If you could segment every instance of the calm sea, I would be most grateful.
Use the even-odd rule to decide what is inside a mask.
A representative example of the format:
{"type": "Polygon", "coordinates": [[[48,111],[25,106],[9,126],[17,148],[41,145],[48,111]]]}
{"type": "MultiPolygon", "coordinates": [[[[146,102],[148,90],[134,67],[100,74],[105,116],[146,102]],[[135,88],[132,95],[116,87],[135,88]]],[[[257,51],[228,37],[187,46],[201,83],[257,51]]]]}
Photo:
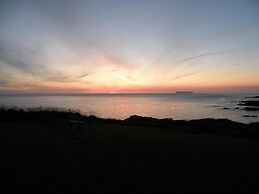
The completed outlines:
{"type": "Polygon", "coordinates": [[[248,100],[244,97],[253,96],[242,94],[238,95],[208,94],[141,94],[113,94],[109,95],[97,94],[91,94],[87,95],[0,95],[0,105],[23,107],[37,107],[41,106],[46,107],[68,108],[81,111],[81,113],[88,115],[94,115],[105,118],[111,118],[124,119],[132,115],[148,116],[158,118],[164,118],[183,119],[187,120],[205,118],[227,118],[232,120],[246,123],[259,121],[259,112],[248,112],[244,110],[236,110],[237,105],[240,100],[248,100]],[[257,118],[247,117],[248,116],[257,116],[257,118]]]}

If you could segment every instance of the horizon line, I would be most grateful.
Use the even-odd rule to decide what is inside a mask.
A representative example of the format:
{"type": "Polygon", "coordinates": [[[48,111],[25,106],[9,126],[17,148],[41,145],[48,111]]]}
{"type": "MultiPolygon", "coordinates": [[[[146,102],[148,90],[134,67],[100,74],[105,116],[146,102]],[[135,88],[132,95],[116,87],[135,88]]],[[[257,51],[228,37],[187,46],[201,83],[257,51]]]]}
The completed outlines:
{"type": "Polygon", "coordinates": [[[1,93],[0,91],[0,95],[29,95],[42,96],[46,95],[46,96],[50,95],[56,96],[60,95],[60,96],[64,95],[65,96],[75,96],[94,95],[170,95],[175,94],[179,95],[184,94],[188,95],[197,94],[249,94],[253,95],[255,94],[259,94],[259,92],[256,91],[252,92],[246,92],[242,91],[238,92],[221,92],[223,91],[215,92],[204,92],[186,91],[177,91],[173,92],[145,92],[127,93],[120,92],[118,93],[65,93],[61,92],[47,93],[49,92],[37,93],[38,92],[30,93],[25,92],[19,93],[1,93]]]}

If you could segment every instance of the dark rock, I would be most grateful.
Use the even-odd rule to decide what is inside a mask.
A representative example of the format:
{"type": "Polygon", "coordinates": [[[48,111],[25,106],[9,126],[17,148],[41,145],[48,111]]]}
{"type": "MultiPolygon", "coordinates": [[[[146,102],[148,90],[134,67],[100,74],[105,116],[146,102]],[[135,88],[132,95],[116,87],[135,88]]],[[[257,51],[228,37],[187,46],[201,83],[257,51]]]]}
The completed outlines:
{"type": "Polygon", "coordinates": [[[249,101],[239,101],[241,102],[237,105],[246,106],[254,106],[259,107],[259,101],[251,100],[249,101]]]}
{"type": "Polygon", "coordinates": [[[259,108],[255,107],[245,107],[244,110],[249,111],[259,111],[259,108]]]}
{"type": "Polygon", "coordinates": [[[248,98],[259,98],[259,96],[253,96],[251,97],[245,97],[248,98]]]}
{"type": "Polygon", "coordinates": [[[245,115],[242,117],[246,117],[257,118],[257,116],[255,115],[245,115]]]}

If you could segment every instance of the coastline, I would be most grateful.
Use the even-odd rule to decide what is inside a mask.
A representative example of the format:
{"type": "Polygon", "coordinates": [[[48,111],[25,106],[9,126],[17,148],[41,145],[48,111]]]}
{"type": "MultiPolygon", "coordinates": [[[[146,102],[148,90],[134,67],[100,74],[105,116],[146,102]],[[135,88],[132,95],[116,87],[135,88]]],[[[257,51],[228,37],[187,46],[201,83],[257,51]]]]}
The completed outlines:
{"type": "Polygon", "coordinates": [[[188,120],[175,120],[172,118],[167,118],[159,119],[157,118],[133,115],[125,119],[103,118],[97,117],[93,115],[83,115],[78,111],[69,109],[59,108],[45,108],[41,107],[35,108],[14,108],[0,107],[0,122],[12,122],[12,123],[24,121],[27,122],[53,122],[57,121],[67,123],[70,127],[71,123],[77,127],[75,128],[84,128],[85,125],[91,124],[101,124],[105,125],[110,124],[126,126],[151,127],[151,128],[168,129],[175,130],[183,132],[195,133],[200,134],[210,134],[230,136],[236,137],[251,138],[259,139],[259,122],[249,123],[247,124],[229,120],[224,118],[220,119],[208,118],[188,120]]]}
{"type": "Polygon", "coordinates": [[[83,114],[88,115],[95,115],[102,118],[108,118],[125,119],[133,115],[139,115],[148,116],[161,119],[164,118],[173,118],[179,120],[185,120],[207,118],[226,118],[233,121],[245,123],[258,122],[259,114],[256,107],[248,106],[243,102],[246,101],[256,100],[255,95],[234,95],[204,94],[196,93],[194,94],[162,94],[124,95],[120,94],[94,95],[69,96],[71,95],[61,96],[52,95],[50,96],[43,95],[15,96],[1,96],[1,105],[9,107],[22,107],[27,108],[44,106],[42,107],[58,107],[66,109],[73,108],[82,111],[83,114]]]}
{"type": "Polygon", "coordinates": [[[104,119],[93,116],[84,116],[77,112],[52,109],[42,109],[0,109],[0,130],[2,141],[2,146],[4,186],[1,190],[10,193],[119,193],[249,193],[259,193],[259,187],[257,181],[259,177],[259,170],[258,166],[259,158],[258,123],[246,124],[239,123],[224,119],[203,119],[190,121],[167,119],[158,119],[147,117],[132,116],[124,120],[104,119]]]}

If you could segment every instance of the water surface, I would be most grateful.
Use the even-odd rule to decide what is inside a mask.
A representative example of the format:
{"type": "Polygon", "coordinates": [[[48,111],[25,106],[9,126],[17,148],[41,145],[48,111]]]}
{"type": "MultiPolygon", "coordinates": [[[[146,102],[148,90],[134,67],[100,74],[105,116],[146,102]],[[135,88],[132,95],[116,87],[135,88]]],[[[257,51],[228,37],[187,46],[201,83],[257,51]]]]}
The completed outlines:
{"type": "Polygon", "coordinates": [[[0,104],[7,106],[30,107],[37,107],[41,106],[46,107],[68,108],[78,110],[87,115],[94,115],[98,117],[124,119],[132,115],[148,116],[158,118],[164,118],[183,119],[187,120],[205,118],[227,118],[232,120],[246,123],[259,121],[258,118],[243,117],[247,115],[259,116],[259,112],[248,112],[244,110],[237,110],[233,109],[237,106],[238,101],[243,100],[249,95],[242,94],[238,95],[228,94],[169,94],[115,94],[111,95],[97,94],[92,94],[90,95],[0,95],[0,104]]]}

